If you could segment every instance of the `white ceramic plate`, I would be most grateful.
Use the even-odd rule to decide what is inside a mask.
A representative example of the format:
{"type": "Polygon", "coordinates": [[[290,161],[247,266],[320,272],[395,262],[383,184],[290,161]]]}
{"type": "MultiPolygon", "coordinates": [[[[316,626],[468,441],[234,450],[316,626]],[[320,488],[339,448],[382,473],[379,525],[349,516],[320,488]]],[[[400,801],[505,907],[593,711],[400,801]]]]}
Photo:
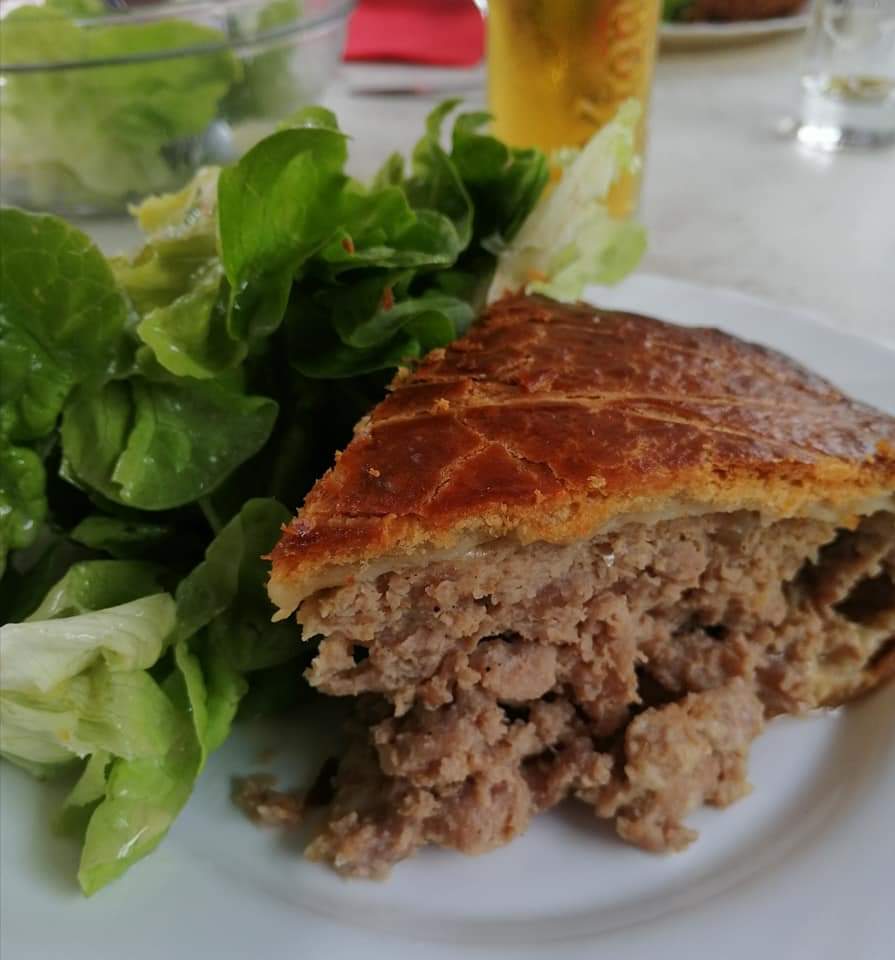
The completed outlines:
{"type": "Polygon", "coordinates": [[[661,48],[670,50],[731,45],[754,41],[804,29],[810,20],[808,12],[775,18],[724,23],[706,22],[680,23],[662,22],[660,29],[661,48]]]}
{"type": "MultiPolygon", "coordinates": [[[[335,718],[297,718],[274,726],[243,729],[214,757],[187,809],[159,850],[117,883],[88,901],[80,897],[73,884],[76,851],[47,827],[59,796],[6,765],[1,773],[0,952],[5,960],[153,960],[263,958],[340,960],[362,954],[365,960],[492,960],[514,958],[553,960],[720,958],[727,960],[883,960],[892,956],[895,768],[895,690],[890,689],[847,709],[807,718],[776,721],[754,747],[750,771],[755,793],[726,811],[701,811],[690,820],[702,836],[687,852],[669,857],[652,856],[618,842],[606,826],[575,806],[542,816],[522,839],[478,860],[443,851],[428,851],[397,868],[388,883],[347,882],[300,857],[301,839],[253,828],[229,804],[229,777],[265,768],[258,755],[271,746],[278,751],[271,766],[287,784],[304,780],[328,748],[335,718]]],[[[602,304],[647,311],[680,322],[711,324],[788,351],[859,397],[895,411],[895,352],[821,327],[805,315],[766,302],[656,277],[640,276],[595,298],[602,304]]]]}

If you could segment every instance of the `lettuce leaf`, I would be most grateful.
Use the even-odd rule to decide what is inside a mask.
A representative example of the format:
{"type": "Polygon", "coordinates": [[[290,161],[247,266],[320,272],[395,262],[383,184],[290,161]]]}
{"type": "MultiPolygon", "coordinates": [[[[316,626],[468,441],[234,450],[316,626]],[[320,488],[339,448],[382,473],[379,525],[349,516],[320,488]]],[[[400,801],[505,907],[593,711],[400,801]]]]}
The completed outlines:
{"type": "Polygon", "coordinates": [[[143,316],[155,309],[169,306],[177,299],[189,293],[194,279],[219,261],[216,223],[218,168],[202,168],[188,185],[176,193],[149,197],[131,210],[146,239],[145,244],[131,257],[112,257],[109,263],[115,277],[138,313],[143,316]]]}
{"type": "Polygon", "coordinates": [[[391,289],[390,275],[376,275],[346,291],[340,288],[322,291],[311,297],[295,296],[287,321],[294,368],[308,377],[333,379],[351,377],[398,366],[454,339],[468,328],[473,318],[473,309],[465,300],[431,291],[420,297],[399,300],[389,307],[383,306],[383,300],[391,289]]]}
{"type": "Polygon", "coordinates": [[[440,143],[443,120],[455,108],[459,101],[449,99],[433,109],[426,121],[426,132],[416,145],[412,154],[412,175],[403,185],[413,208],[439,211],[454,225],[461,250],[469,245],[472,237],[473,207],[471,199],[456,164],[440,143]]]}
{"type": "Polygon", "coordinates": [[[158,593],[102,610],[91,611],[67,617],[6,624],[0,628],[0,662],[2,666],[0,690],[36,694],[46,694],[92,665],[101,661],[114,671],[130,671],[148,668],[156,662],[175,623],[175,604],[168,594],[158,593]]]}
{"type": "Polygon", "coordinates": [[[145,670],[112,670],[104,664],[98,665],[73,677],[47,693],[23,692],[5,689],[0,692],[0,751],[7,759],[21,759],[42,764],[57,763],[103,751],[127,758],[159,755],[169,748],[176,719],[169,700],[145,670]]]}
{"type": "Polygon", "coordinates": [[[105,795],[106,785],[106,771],[111,759],[106,751],[96,751],[88,759],[77,781],[64,801],[57,820],[57,826],[62,832],[75,834],[84,832],[92,812],[105,795]]]}
{"type": "MultiPolygon", "coordinates": [[[[296,91],[299,81],[290,62],[297,54],[291,46],[278,44],[269,49],[267,44],[254,44],[249,50],[259,49],[263,51],[243,58],[243,78],[230,89],[224,104],[224,112],[231,120],[267,118],[278,120],[287,114],[296,102],[296,91]]],[[[232,38],[250,41],[258,34],[273,32],[295,23],[302,15],[304,5],[302,0],[273,0],[259,10],[253,34],[241,35],[239,17],[233,17],[230,25],[232,38]]]]}
{"type": "Polygon", "coordinates": [[[27,622],[73,617],[81,614],[118,606],[164,590],[160,578],[162,568],[155,564],[138,561],[110,560],[94,560],[74,563],[47,593],[40,604],[27,618],[27,622]]]}
{"type": "Polygon", "coordinates": [[[236,516],[219,532],[206,551],[204,560],[179,584],[176,594],[178,627],[178,636],[188,638],[209,627],[212,651],[223,656],[241,674],[280,664],[296,655],[298,643],[292,625],[271,622],[270,607],[264,590],[269,568],[263,556],[277,539],[282,527],[290,518],[289,511],[272,499],[254,499],[247,502],[236,516]]]}
{"type": "Polygon", "coordinates": [[[244,337],[261,337],[273,332],[280,323],[294,275],[312,253],[318,249],[334,230],[333,211],[338,209],[341,192],[347,180],[342,169],[347,157],[346,136],[336,128],[334,118],[321,118],[316,114],[302,114],[294,120],[297,125],[278,131],[248,152],[236,165],[222,171],[219,182],[219,222],[223,266],[231,287],[230,333],[244,337]]]}
{"type": "MultiPolygon", "coordinates": [[[[130,759],[118,758],[108,768],[103,796],[90,816],[85,833],[77,880],[85,894],[93,894],[126,871],[131,866],[155,849],[188,799],[202,766],[201,752],[191,717],[191,706],[183,674],[175,669],[161,686],[173,709],[176,723],[169,748],[164,753],[130,759]]],[[[98,793],[99,783],[90,784],[93,794],[98,793]]]]}
{"type": "Polygon", "coordinates": [[[212,260],[191,278],[188,289],[168,304],[149,310],[137,327],[137,335],[153,352],[158,363],[174,376],[210,379],[238,367],[248,354],[248,342],[230,337],[227,321],[229,290],[219,263],[212,260]]]}
{"type": "Polygon", "coordinates": [[[490,115],[482,112],[460,113],[456,120],[452,133],[451,157],[472,201],[474,234],[492,252],[497,252],[512,240],[523,222],[536,205],[548,182],[549,170],[547,159],[538,149],[510,147],[494,137],[483,133],[481,129],[490,122],[490,115]]]}
{"type": "Polygon", "coordinates": [[[576,300],[589,283],[612,284],[623,278],[638,262],[645,248],[645,230],[633,220],[614,220],[604,203],[609,189],[622,173],[636,169],[639,160],[635,152],[636,127],[642,111],[637,100],[629,100],[620,107],[617,116],[594,136],[566,167],[554,189],[542,199],[522,225],[510,246],[500,253],[496,274],[489,290],[489,301],[506,293],[520,290],[544,294],[560,300],[576,300]]]}
{"type": "Polygon", "coordinates": [[[71,541],[89,549],[107,554],[117,559],[144,557],[155,554],[170,544],[177,534],[174,525],[141,519],[126,519],[98,514],[92,514],[85,517],[70,532],[71,541]]]}
{"type": "MultiPolygon", "coordinates": [[[[226,739],[237,708],[248,687],[244,674],[288,661],[295,656],[299,641],[291,625],[270,623],[270,611],[262,588],[268,571],[261,555],[272,543],[289,512],[272,500],[251,500],[209,545],[204,559],[179,585],[176,596],[177,622],[175,629],[174,662],[163,688],[175,712],[175,724],[168,750],[131,758],[121,753],[111,764],[102,797],[87,826],[79,873],[82,889],[90,895],[156,847],[185,803],[210,753],[226,739]]],[[[90,785],[90,800],[98,798],[98,783],[90,785]]]]}
{"type": "Polygon", "coordinates": [[[251,500],[212,540],[202,561],[178,585],[175,598],[155,591],[164,572],[156,564],[121,560],[95,560],[73,564],[26,621],[0,627],[0,750],[7,759],[40,774],[49,773],[80,756],[88,758],[80,776],[59,817],[63,828],[85,835],[78,880],[86,893],[93,893],[157,845],[189,796],[209,754],[224,741],[247,686],[246,674],[280,665],[295,657],[299,641],[291,624],[273,624],[263,587],[268,571],[261,555],[269,549],[290,513],[273,500],[251,500]]]}
{"type": "Polygon", "coordinates": [[[9,445],[0,435],[0,474],[0,578],[4,576],[8,551],[30,546],[36,539],[47,513],[44,469],[39,457],[31,449],[9,445]]]}
{"type": "Polygon", "coordinates": [[[222,256],[231,292],[229,335],[251,341],[274,332],[287,317],[287,339],[293,368],[314,379],[350,377],[392,367],[454,338],[468,323],[470,305],[446,294],[422,302],[429,273],[453,266],[471,239],[472,206],[450,158],[437,142],[443,109],[432,114],[428,131],[415,150],[414,175],[399,186],[379,182],[366,189],[345,176],[346,140],[331,114],[318,108],[299,112],[286,128],[261,143],[220,177],[219,208],[222,256]],[[410,291],[414,283],[421,289],[415,297],[410,291]]]}
{"type": "Polygon", "coordinates": [[[122,25],[83,27],[57,8],[27,6],[11,11],[3,20],[0,62],[5,67],[37,62],[104,61],[108,64],[83,69],[6,73],[0,108],[5,164],[30,179],[33,201],[49,200],[62,188],[72,204],[116,201],[174,187],[186,177],[193,163],[191,151],[182,147],[191,138],[200,137],[216,116],[219,103],[242,74],[239,61],[226,45],[226,37],[215,28],[180,19],[122,25]],[[125,64],[107,63],[122,58],[131,60],[125,64]],[[159,57],[159,51],[171,51],[169,57],[159,57]]]}
{"type": "MultiPolygon", "coordinates": [[[[262,585],[266,577],[266,566],[261,556],[289,518],[289,512],[274,500],[250,500],[233,519],[218,533],[205,552],[205,557],[179,585],[177,590],[178,636],[188,638],[203,629],[240,599],[241,588],[248,588],[249,600],[255,587],[262,585]]],[[[263,616],[270,610],[265,606],[261,611],[263,616]]]]}
{"type": "Polygon", "coordinates": [[[146,510],[164,510],[194,501],[212,491],[240,464],[260,449],[271,433],[277,414],[277,403],[263,396],[249,396],[221,382],[181,379],[158,383],[138,376],[128,381],[115,381],[96,391],[79,390],[65,409],[61,430],[66,474],[79,484],[85,484],[115,502],[146,510]]]}
{"type": "Polygon", "coordinates": [[[218,169],[205,167],[181,192],[147,199],[132,211],[146,237],[146,244],[132,257],[113,257],[111,264],[114,274],[141,318],[135,331],[161,368],[174,376],[211,379],[239,367],[249,351],[246,340],[231,336],[228,319],[230,291],[219,256],[216,225],[218,169]]]}
{"type": "Polygon", "coordinates": [[[53,428],[70,391],[79,383],[102,383],[126,369],[128,358],[126,331],[129,309],[105,258],[85,234],[54,216],[30,215],[12,208],[1,208],[0,213],[0,434],[22,442],[46,436],[53,428]]]}
{"type": "Polygon", "coordinates": [[[99,565],[77,565],[52,589],[30,621],[0,626],[0,752],[6,758],[33,771],[47,773],[76,759],[103,750],[125,758],[165,753],[172,739],[175,720],[169,701],[146,670],[156,663],[174,626],[175,601],[166,593],[144,594],[156,588],[155,575],[145,565],[114,562],[99,565]],[[140,598],[104,609],[92,609],[110,598],[137,594],[140,598]]]}

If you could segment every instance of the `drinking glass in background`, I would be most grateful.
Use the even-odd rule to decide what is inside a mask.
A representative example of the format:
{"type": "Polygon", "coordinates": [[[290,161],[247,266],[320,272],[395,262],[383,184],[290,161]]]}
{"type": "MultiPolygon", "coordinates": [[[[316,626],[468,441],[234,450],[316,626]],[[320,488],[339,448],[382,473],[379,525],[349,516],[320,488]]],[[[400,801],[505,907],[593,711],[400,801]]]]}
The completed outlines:
{"type": "Polygon", "coordinates": [[[802,108],[797,134],[800,141],[811,146],[831,150],[849,146],[870,147],[895,144],[895,0],[815,0],[812,13],[807,61],[802,76],[802,108]]]}
{"type": "MultiPolygon", "coordinates": [[[[580,147],[602,126],[613,118],[620,104],[634,96],[643,107],[638,134],[638,152],[642,155],[645,144],[645,120],[655,60],[661,0],[486,0],[476,0],[487,13],[489,106],[494,118],[494,134],[516,147],[536,146],[548,152],[564,147],[580,147]]],[[[635,212],[639,199],[640,173],[627,174],[614,186],[609,201],[610,212],[623,218],[635,212]]]]}

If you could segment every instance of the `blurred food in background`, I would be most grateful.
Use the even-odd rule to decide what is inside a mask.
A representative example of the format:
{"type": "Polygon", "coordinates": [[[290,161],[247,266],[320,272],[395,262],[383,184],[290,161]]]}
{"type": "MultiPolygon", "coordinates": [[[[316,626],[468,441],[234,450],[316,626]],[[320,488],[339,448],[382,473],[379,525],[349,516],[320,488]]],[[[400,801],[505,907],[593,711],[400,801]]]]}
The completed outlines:
{"type": "Polygon", "coordinates": [[[719,21],[723,22],[767,19],[791,15],[800,11],[805,5],[805,0],[663,0],[663,19],[667,21],[719,21]]]}
{"type": "Polygon", "coordinates": [[[317,98],[333,74],[343,49],[346,20],[354,4],[351,0],[232,0],[226,3],[183,0],[44,0],[40,2],[0,1],[0,198],[3,202],[73,214],[116,213],[148,194],[177,189],[205,164],[231,162],[298,107],[317,98]]]}
{"type": "MultiPolygon", "coordinates": [[[[639,154],[644,148],[646,107],[652,80],[660,6],[660,0],[488,0],[488,75],[490,108],[494,116],[494,132],[499,138],[515,146],[536,146],[545,151],[580,146],[616,115],[621,104],[634,97],[643,107],[638,126],[636,145],[639,154]]],[[[610,196],[610,208],[615,216],[626,217],[635,211],[639,193],[639,171],[633,168],[616,184],[610,196]]]]}

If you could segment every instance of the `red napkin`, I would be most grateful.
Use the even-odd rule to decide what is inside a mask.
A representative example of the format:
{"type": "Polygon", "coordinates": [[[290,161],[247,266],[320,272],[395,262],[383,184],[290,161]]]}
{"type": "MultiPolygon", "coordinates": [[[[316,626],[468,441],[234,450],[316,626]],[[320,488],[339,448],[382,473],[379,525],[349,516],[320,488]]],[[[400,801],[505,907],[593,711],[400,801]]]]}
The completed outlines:
{"type": "Polygon", "coordinates": [[[484,53],[484,28],[480,13],[472,0],[361,0],[350,20],[345,58],[349,60],[399,61],[444,66],[470,66],[480,62],[484,53]]]}

